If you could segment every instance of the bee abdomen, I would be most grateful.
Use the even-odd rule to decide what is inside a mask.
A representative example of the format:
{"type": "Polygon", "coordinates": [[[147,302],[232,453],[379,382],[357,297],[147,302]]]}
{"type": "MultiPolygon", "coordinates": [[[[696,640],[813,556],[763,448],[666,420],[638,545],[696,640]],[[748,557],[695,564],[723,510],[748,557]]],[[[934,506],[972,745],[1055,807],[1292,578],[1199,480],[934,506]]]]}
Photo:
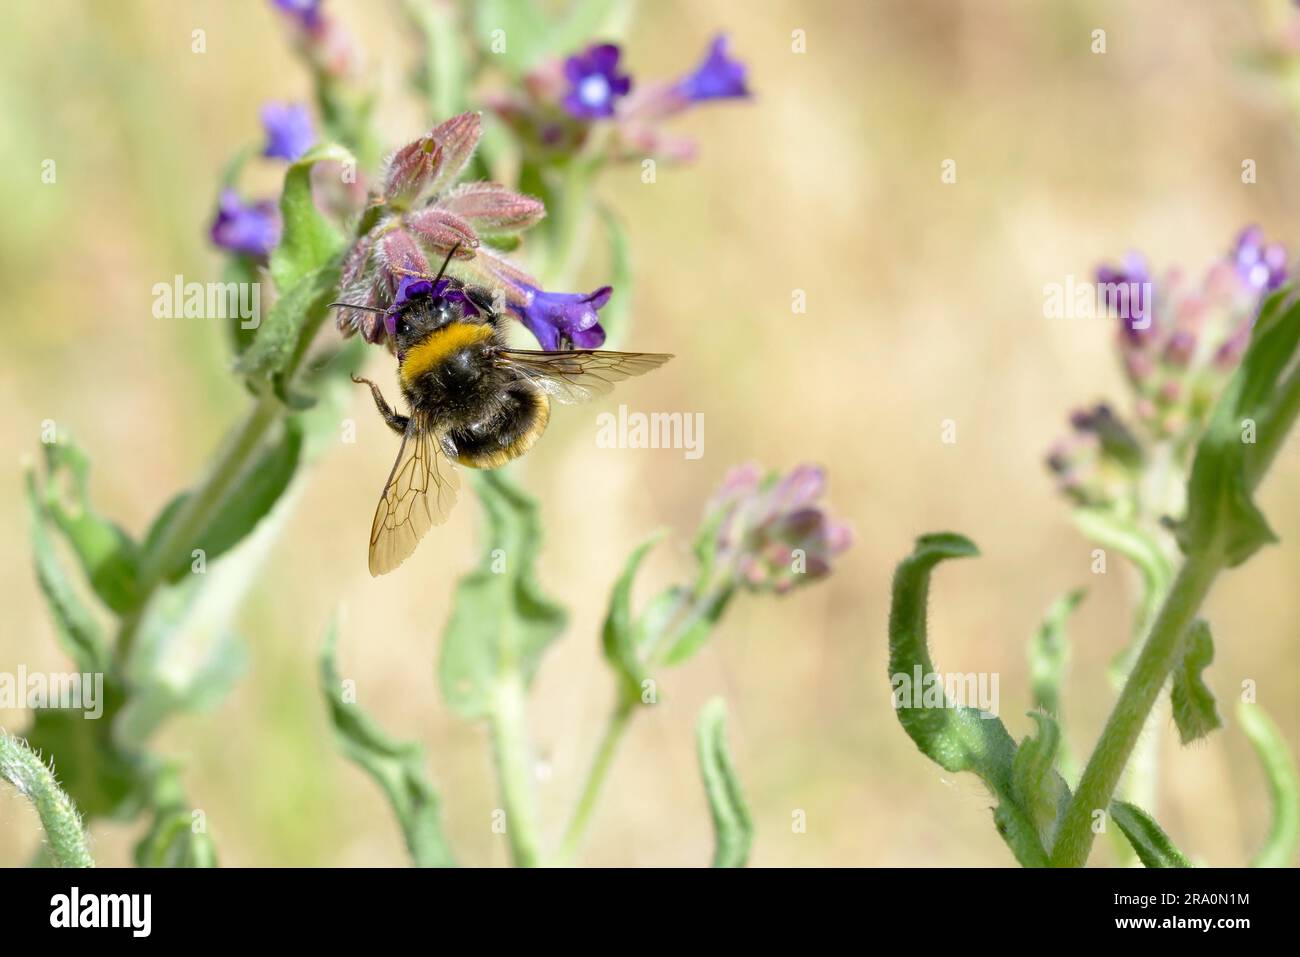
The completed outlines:
{"type": "Polygon", "coordinates": [[[465,466],[482,469],[496,468],[527,452],[544,432],[549,419],[549,398],[529,385],[517,384],[502,393],[500,411],[491,421],[480,427],[452,430],[449,434],[457,450],[457,460],[465,466]]]}

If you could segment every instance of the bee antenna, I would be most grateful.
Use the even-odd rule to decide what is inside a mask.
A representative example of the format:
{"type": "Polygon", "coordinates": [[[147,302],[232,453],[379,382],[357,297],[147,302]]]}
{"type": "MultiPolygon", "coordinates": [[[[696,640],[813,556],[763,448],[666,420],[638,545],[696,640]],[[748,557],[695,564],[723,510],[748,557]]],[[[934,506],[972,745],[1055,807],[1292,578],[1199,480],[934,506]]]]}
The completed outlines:
{"type": "Polygon", "coordinates": [[[442,279],[451,260],[462,244],[459,240],[453,246],[449,252],[437,275],[433,281],[435,285],[442,279]]]}
{"type": "Polygon", "coordinates": [[[327,308],[341,307],[377,313],[386,313],[385,309],[359,304],[354,304],[343,302],[334,302],[327,305],[327,308]]]}

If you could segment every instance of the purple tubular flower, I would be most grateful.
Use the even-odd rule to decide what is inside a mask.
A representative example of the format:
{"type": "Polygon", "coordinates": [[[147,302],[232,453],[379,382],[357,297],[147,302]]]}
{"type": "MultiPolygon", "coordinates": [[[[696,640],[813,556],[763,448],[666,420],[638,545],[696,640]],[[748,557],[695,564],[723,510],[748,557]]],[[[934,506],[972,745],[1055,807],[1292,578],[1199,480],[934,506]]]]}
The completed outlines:
{"type": "Polygon", "coordinates": [[[298,104],[267,102],[261,110],[261,121],[267,137],[267,142],[263,152],[263,156],[295,161],[318,141],[307,108],[298,104]]]}
{"type": "Polygon", "coordinates": [[[1096,269],[1096,281],[1102,288],[1102,297],[1109,307],[1115,310],[1122,323],[1123,332],[1128,339],[1137,343],[1154,334],[1153,305],[1148,294],[1151,288],[1150,273],[1145,259],[1140,253],[1128,252],[1119,268],[1104,264],[1096,269]]]}
{"type": "Polygon", "coordinates": [[[599,324],[598,310],[607,304],[612,294],[612,287],[604,286],[589,294],[546,292],[526,284],[519,284],[527,304],[522,306],[510,302],[510,308],[533,334],[544,350],[553,351],[568,346],[584,349],[597,349],[605,342],[605,332],[599,324]]]}
{"type": "Polygon", "coordinates": [[[755,464],[734,467],[706,507],[706,518],[700,534],[713,545],[701,549],[697,542],[697,553],[712,555],[719,574],[731,582],[751,590],[785,592],[831,573],[833,557],[850,547],[853,538],[850,526],[835,518],[819,500],[826,490],[826,474],[821,467],[803,464],[782,477],[775,472],[765,475],[755,464]]]}
{"type": "Polygon", "coordinates": [[[1251,290],[1272,291],[1284,283],[1288,277],[1286,248],[1277,243],[1265,244],[1262,228],[1250,225],[1239,235],[1234,251],[1233,258],[1239,277],[1251,290]]]}
{"type": "Polygon", "coordinates": [[[571,87],[562,101],[565,110],[576,119],[589,120],[609,117],[614,114],[614,106],[617,98],[627,95],[631,89],[631,77],[616,70],[621,54],[620,48],[613,44],[592,45],[583,52],[569,57],[564,63],[564,74],[571,87]]]}
{"type": "Polygon", "coordinates": [[[225,189],[221,195],[217,215],[211,227],[210,236],[215,246],[235,252],[261,258],[265,257],[279,240],[280,222],[278,210],[273,201],[266,200],[249,204],[243,203],[233,189],[225,189]]]}
{"type": "Polygon", "coordinates": [[[727,36],[719,34],[711,43],[706,57],[696,70],[678,81],[677,91],[689,101],[695,103],[715,99],[749,97],[750,93],[746,85],[746,65],[727,56],[727,36]]]}
{"type": "Polygon", "coordinates": [[[320,9],[322,0],[272,0],[272,5],[285,14],[301,22],[304,27],[313,27],[319,23],[321,15],[320,9]]]}

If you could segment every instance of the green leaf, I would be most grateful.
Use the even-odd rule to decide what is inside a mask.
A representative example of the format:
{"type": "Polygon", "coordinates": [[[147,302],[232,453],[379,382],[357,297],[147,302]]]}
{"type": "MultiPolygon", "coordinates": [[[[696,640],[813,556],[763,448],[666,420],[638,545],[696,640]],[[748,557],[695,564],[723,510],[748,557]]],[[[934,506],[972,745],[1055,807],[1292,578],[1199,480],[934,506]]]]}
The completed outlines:
{"type": "Polygon", "coordinates": [[[634,295],[634,273],[630,245],[624,225],[610,208],[602,204],[598,209],[601,220],[605,228],[609,251],[609,284],[616,291],[601,314],[601,325],[606,331],[606,348],[614,348],[626,335],[629,328],[634,295]]]}
{"type": "Polygon", "coordinates": [[[726,708],[722,698],[714,698],[704,706],[697,722],[697,748],[700,771],[711,811],[715,835],[715,850],[712,867],[745,867],[753,841],[753,824],[727,743],[725,730],[726,708]]]}
{"type": "Polygon", "coordinates": [[[1181,742],[1185,745],[1222,726],[1217,710],[1213,694],[1203,680],[1203,671],[1212,662],[1214,655],[1213,639],[1208,623],[1198,618],[1190,628],[1185,639],[1185,647],[1180,663],[1174,668],[1171,695],[1173,716],[1179,732],[1181,742]]]}
{"type": "Polygon", "coordinates": [[[1271,799],[1272,817],[1269,832],[1263,845],[1253,858],[1252,867],[1287,867],[1291,865],[1300,836],[1300,780],[1288,746],[1277,727],[1258,704],[1241,702],[1236,711],[1238,721],[1251,743],[1264,769],[1271,799]]]}
{"type": "Polygon", "coordinates": [[[970,540],[956,533],[939,533],[920,536],[912,554],[901,562],[894,575],[889,626],[889,675],[899,722],[923,754],[950,772],[971,771],[981,778],[1000,802],[994,818],[998,829],[1022,866],[1047,866],[1048,859],[1033,807],[1024,803],[1014,781],[1016,744],[1000,719],[970,707],[957,707],[942,690],[942,679],[932,663],[927,644],[927,609],[930,578],[934,568],[945,560],[978,555],[978,550],[970,540]],[[925,686],[937,684],[942,700],[937,706],[927,706],[924,694],[925,686]]]}
{"type": "Polygon", "coordinates": [[[1276,537],[1252,498],[1254,490],[1294,419],[1300,388],[1300,372],[1293,368],[1300,339],[1300,303],[1287,303],[1292,291],[1286,287],[1265,300],[1252,331],[1250,347],[1217,404],[1197,449],[1189,482],[1187,516],[1178,528],[1179,543],[1186,553],[1221,553],[1229,568],[1240,564],[1276,537]],[[1246,440],[1253,426],[1253,441],[1246,440]]]}
{"type": "MultiPolygon", "coordinates": [[[[257,261],[246,255],[235,255],[227,258],[222,275],[222,282],[228,284],[232,283],[248,286],[260,282],[262,277],[257,261]]],[[[254,325],[240,319],[236,316],[227,320],[227,329],[230,346],[236,358],[242,355],[252,343],[256,335],[257,329],[254,325]]],[[[258,318],[260,324],[260,314],[258,318]]]]}
{"type": "MultiPolygon", "coordinates": [[[[335,297],[341,270],[337,261],[331,260],[308,272],[277,299],[258,329],[257,336],[239,359],[237,367],[241,373],[270,381],[283,374],[292,367],[296,356],[305,349],[311,336],[327,312],[328,303],[335,297]]],[[[282,383],[276,386],[282,396],[286,389],[282,383]]]]}
{"type": "Polygon", "coordinates": [[[38,708],[32,711],[32,723],[26,735],[29,745],[56,765],[63,787],[87,819],[106,817],[119,820],[130,820],[144,803],[151,771],[148,759],[121,749],[112,737],[112,722],[123,706],[122,690],[106,680],[103,686],[103,714],[97,719],[88,719],[81,709],[38,708]]]}
{"type": "Polygon", "coordinates": [[[442,829],[439,797],[424,772],[425,760],[422,748],[417,743],[396,741],[390,737],[356,704],[345,700],[344,687],[336,666],[338,631],[337,619],[331,619],[320,660],[322,690],[328,706],[336,740],[344,754],[368,773],[383,790],[397,818],[413,862],[420,867],[452,867],[455,861],[442,829]]]}
{"type": "Polygon", "coordinates": [[[1191,868],[1192,864],[1151,817],[1136,805],[1121,801],[1113,801],[1109,808],[1111,817],[1120,828],[1146,868],[1191,868]]]}
{"type": "Polygon", "coordinates": [[[0,778],[7,780],[33,804],[42,823],[55,863],[61,867],[93,867],[94,863],[89,851],[77,807],[59,786],[50,768],[24,743],[0,730],[0,778]]]}
{"type": "Polygon", "coordinates": [[[618,677],[621,696],[627,700],[638,700],[642,683],[646,677],[645,667],[640,656],[640,646],[637,625],[631,610],[631,594],[636,574],[646,555],[663,537],[663,532],[658,532],[640,545],[631,553],[611,594],[610,601],[602,632],[602,644],[604,656],[618,677]]]}
{"type": "Polygon", "coordinates": [[[478,0],[473,5],[473,27],[477,44],[493,64],[516,76],[526,71],[542,55],[544,40],[551,26],[536,0],[478,0]]]}
{"type": "Polygon", "coordinates": [[[280,202],[283,229],[280,242],[270,255],[270,272],[282,297],[298,287],[305,278],[338,257],[344,247],[344,236],[315,206],[311,184],[311,168],[318,162],[329,160],[345,163],[356,163],[355,158],[348,150],[338,144],[320,144],[291,164],[286,172],[280,202]]]}
{"type": "Polygon", "coordinates": [[[1069,798],[1069,790],[1061,776],[1055,770],[1060,744],[1060,730],[1052,715],[1033,711],[1030,716],[1038,726],[1038,734],[1027,736],[1017,748],[1013,760],[1012,775],[1013,785],[1018,804],[1023,807],[1033,821],[1045,847],[1050,846],[1054,836],[1053,829],[1069,798]]]}
{"type": "Polygon", "coordinates": [[[194,812],[184,807],[169,807],[157,811],[149,829],[134,849],[134,862],[137,867],[152,868],[212,868],[218,866],[215,844],[206,833],[194,829],[194,812]]]}
{"type": "Polygon", "coordinates": [[[534,568],[541,542],[541,526],[536,502],[497,471],[473,472],[474,483],[487,520],[487,541],[480,567],[460,578],[454,597],[451,616],[444,637],[440,661],[440,683],[449,707],[467,720],[487,715],[495,688],[503,676],[518,672],[525,688],[529,686],[545,649],[565,629],[567,613],[543,594],[536,582],[534,568]]]}
{"type": "MultiPolygon", "coordinates": [[[[164,581],[175,583],[189,575],[193,567],[195,549],[202,549],[205,563],[210,564],[244,540],[282,497],[296,473],[301,457],[303,434],[296,420],[288,419],[278,439],[267,444],[221,502],[204,528],[195,535],[190,551],[177,556],[175,565],[164,572],[164,581]]],[[[171,500],[154,520],[146,536],[144,550],[146,554],[153,552],[190,494],[184,491],[171,500]]]]}
{"type": "Polygon", "coordinates": [[[105,605],[120,615],[128,614],[137,607],[141,598],[138,578],[140,555],[136,543],[118,526],[100,516],[90,504],[88,492],[89,460],[83,451],[69,441],[44,445],[47,468],[47,478],[44,491],[44,510],[74,550],[92,588],[105,605]],[[70,500],[66,502],[59,490],[60,485],[66,485],[70,500]]]}
{"type": "Polygon", "coordinates": [[[54,545],[48,534],[45,512],[39,499],[34,471],[28,468],[25,476],[33,542],[34,560],[37,581],[50,609],[61,645],[72,658],[81,672],[88,673],[103,672],[108,668],[109,653],[101,629],[89,610],[84,606],[55,552],[54,545]]]}
{"type": "Polygon", "coordinates": [[[1067,620],[1086,596],[1086,589],[1076,589],[1056,601],[1048,610],[1041,625],[1029,645],[1028,654],[1034,705],[1059,721],[1061,717],[1060,693],[1069,661],[1069,647],[1066,629],[1067,620]]]}

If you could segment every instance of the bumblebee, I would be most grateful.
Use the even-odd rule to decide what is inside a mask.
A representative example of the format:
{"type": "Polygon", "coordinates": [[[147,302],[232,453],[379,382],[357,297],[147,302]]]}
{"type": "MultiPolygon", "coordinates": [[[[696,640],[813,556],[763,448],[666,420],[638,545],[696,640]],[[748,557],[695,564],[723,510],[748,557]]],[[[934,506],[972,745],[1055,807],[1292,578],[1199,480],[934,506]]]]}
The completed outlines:
{"type": "Polygon", "coordinates": [[[552,400],[568,405],[608,393],[617,381],[656,369],[672,355],[575,349],[544,351],[510,349],[502,332],[503,320],[492,291],[445,276],[446,262],[436,277],[418,277],[405,284],[403,301],[383,312],[389,335],[397,345],[398,382],[410,414],[400,414],[389,405],[376,382],[353,375],[354,382],[368,386],[381,418],[402,440],[377,508],[370,531],[369,570],[374,577],[385,574],[404,562],[430,527],[443,523],[457,499],[459,480],[454,463],[477,469],[497,468],[531,449],[548,425],[552,400]]]}

